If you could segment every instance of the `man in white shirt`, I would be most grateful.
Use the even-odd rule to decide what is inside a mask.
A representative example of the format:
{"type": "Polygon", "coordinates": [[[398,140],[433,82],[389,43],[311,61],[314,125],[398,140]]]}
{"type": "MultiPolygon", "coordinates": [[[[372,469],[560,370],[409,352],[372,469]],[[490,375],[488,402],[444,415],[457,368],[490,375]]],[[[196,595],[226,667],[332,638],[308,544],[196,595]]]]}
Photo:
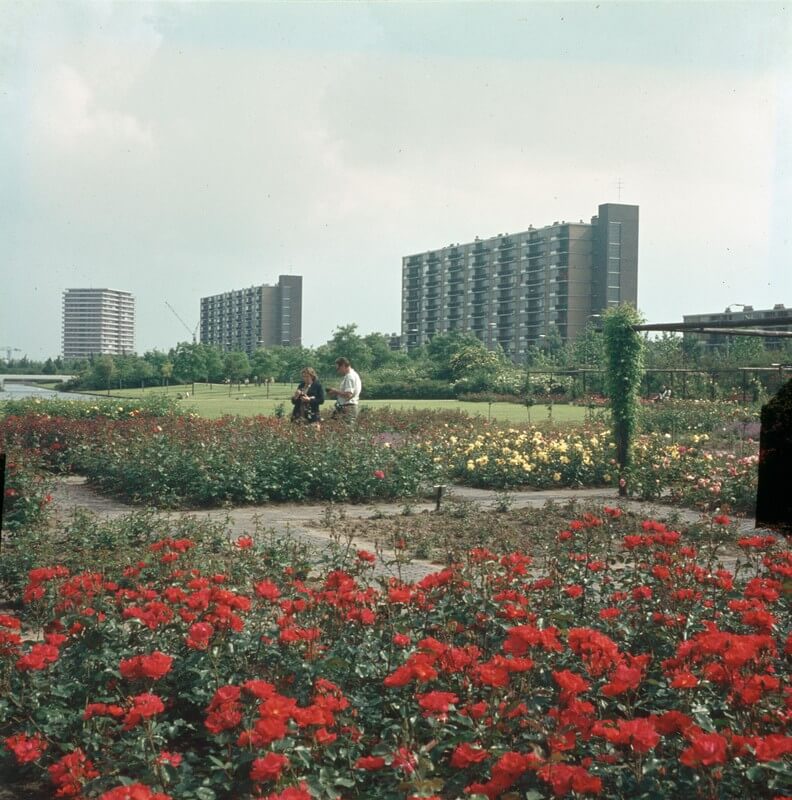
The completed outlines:
{"type": "Polygon", "coordinates": [[[358,415],[359,399],[362,387],[360,376],[352,367],[348,359],[342,357],[335,360],[337,372],[342,378],[338,389],[330,388],[326,392],[337,401],[333,417],[342,419],[349,424],[354,424],[358,415]]]}

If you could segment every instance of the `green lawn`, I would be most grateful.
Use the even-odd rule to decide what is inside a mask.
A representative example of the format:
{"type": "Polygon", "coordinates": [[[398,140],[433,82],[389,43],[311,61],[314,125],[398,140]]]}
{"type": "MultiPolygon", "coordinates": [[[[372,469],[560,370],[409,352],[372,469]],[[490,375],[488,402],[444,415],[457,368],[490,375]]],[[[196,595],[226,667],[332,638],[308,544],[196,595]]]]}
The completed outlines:
{"type": "MultiPolygon", "coordinates": [[[[272,415],[279,404],[283,404],[287,414],[292,410],[289,400],[294,390],[294,386],[287,384],[277,384],[270,386],[268,398],[266,388],[253,386],[229,389],[221,385],[196,384],[196,394],[182,400],[184,404],[194,408],[201,416],[216,418],[229,414],[247,416],[260,414],[272,415]]],[[[503,422],[529,422],[529,416],[525,406],[509,403],[492,403],[490,408],[487,403],[460,402],[453,400],[370,400],[362,402],[362,406],[376,408],[451,410],[463,411],[472,415],[489,416],[503,422]]],[[[191,391],[191,385],[139,390],[127,390],[111,392],[111,396],[138,397],[164,394],[172,398],[191,391]]],[[[581,423],[586,417],[586,409],[578,406],[554,405],[552,413],[553,421],[563,423],[581,423]]],[[[530,422],[539,422],[547,420],[549,416],[548,408],[542,405],[536,405],[530,410],[530,422]]],[[[333,404],[329,401],[324,407],[328,415],[333,404]]],[[[107,396],[103,391],[99,396],[107,396]]]]}

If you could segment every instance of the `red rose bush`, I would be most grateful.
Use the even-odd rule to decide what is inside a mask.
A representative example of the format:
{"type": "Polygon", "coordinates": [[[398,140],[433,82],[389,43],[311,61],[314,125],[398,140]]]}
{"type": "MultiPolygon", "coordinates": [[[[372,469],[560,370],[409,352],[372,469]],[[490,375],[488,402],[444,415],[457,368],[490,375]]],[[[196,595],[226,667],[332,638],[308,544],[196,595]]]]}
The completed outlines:
{"type": "Polygon", "coordinates": [[[765,535],[733,540],[729,519],[713,520],[695,535],[650,519],[637,527],[613,508],[571,519],[550,550],[497,554],[478,547],[466,559],[411,582],[378,575],[369,552],[339,549],[312,569],[292,559],[286,545],[250,537],[210,545],[167,530],[123,565],[74,571],[57,564],[31,569],[18,613],[0,615],[0,769],[5,780],[40,781],[56,797],[135,800],[265,798],[269,800],[453,798],[776,798],[788,793],[792,759],[789,608],[792,555],[781,540],[765,535]]]}

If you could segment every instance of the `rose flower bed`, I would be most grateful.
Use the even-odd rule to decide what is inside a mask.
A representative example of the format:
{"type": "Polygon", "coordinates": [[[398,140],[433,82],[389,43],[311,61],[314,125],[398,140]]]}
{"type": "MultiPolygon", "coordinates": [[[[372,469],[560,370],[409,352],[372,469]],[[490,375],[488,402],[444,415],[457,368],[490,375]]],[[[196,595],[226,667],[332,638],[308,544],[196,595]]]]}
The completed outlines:
{"type": "MultiPolygon", "coordinates": [[[[613,441],[604,423],[592,423],[577,427],[511,427],[461,414],[381,411],[362,413],[354,431],[336,425],[296,426],[274,417],[205,419],[190,415],[151,416],[150,410],[118,407],[105,414],[96,411],[57,416],[39,412],[7,416],[0,423],[0,439],[9,447],[30,453],[52,469],[79,471],[101,490],[135,501],[166,507],[201,506],[307,500],[353,501],[414,496],[440,480],[485,488],[614,486],[618,478],[613,441]]],[[[735,511],[752,511],[756,488],[756,455],[752,452],[739,458],[731,453],[706,449],[707,434],[689,433],[675,443],[668,434],[652,433],[637,437],[633,469],[627,478],[628,492],[641,499],[659,499],[708,511],[726,507],[735,511]]]]}
{"type": "Polygon", "coordinates": [[[414,495],[438,474],[438,467],[414,438],[405,433],[388,437],[362,426],[358,432],[336,426],[296,426],[275,417],[204,419],[192,415],[149,417],[132,412],[124,420],[99,416],[81,419],[35,415],[5,417],[0,426],[0,438],[15,447],[37,453],[52,469],[71,470],[87,476],[96,487],[131,500],[167,507],[254,503],[311,499],[350,501],[414,495]]]}
{"type": "Polygon", "coordinates": [[[781,798],[792,777],[788,661],[792,652],[788,601],[792,556],[772,535],[735,539],[727,518],[717,517],[695,541],[655,520],[626,524],[617,508],[571,520],[557,535],[554,556],[534,565],[529,554],[472,550],[466,560],[411,583],[373,578],[374,554],[339,549],[311,571],[296,549],[243,536],[233,543],[170,532],[163,521],[161,538],[128,553],[128,563],[89,562],[77,573],[58,563],[35,566],[28,576],[19,613],[0,615],[0,767],[8,778],[48,782],[54,796],[109,800],[259,798],[270,800],[451,798],[781,798]],[[730,570],[718,565],[718,549],[730,541],[744,555],[730,570]],[[38,630],[43,636],[30,642],[19,634],[38,630]]]}

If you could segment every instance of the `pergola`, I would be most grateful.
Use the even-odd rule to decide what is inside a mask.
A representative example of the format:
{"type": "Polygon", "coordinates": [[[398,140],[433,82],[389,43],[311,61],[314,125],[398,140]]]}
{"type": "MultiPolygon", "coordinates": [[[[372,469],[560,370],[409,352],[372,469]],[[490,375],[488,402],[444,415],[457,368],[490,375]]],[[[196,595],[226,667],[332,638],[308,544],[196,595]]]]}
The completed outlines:
{"type": "Polygon", "coordinates": [[[792,314],[779,317],[758,320],[750,319],[735,320],[731,321],[723,320],[704,323],[685,322],[641,324],[633,326],[633,330],[641,332],[682,332],[706,334],[715,334],[735,336],[750,336],[780,338],[792,338],[792,331],[775,331],[766,329],[774,327],[792,327],[792,314]]]}

